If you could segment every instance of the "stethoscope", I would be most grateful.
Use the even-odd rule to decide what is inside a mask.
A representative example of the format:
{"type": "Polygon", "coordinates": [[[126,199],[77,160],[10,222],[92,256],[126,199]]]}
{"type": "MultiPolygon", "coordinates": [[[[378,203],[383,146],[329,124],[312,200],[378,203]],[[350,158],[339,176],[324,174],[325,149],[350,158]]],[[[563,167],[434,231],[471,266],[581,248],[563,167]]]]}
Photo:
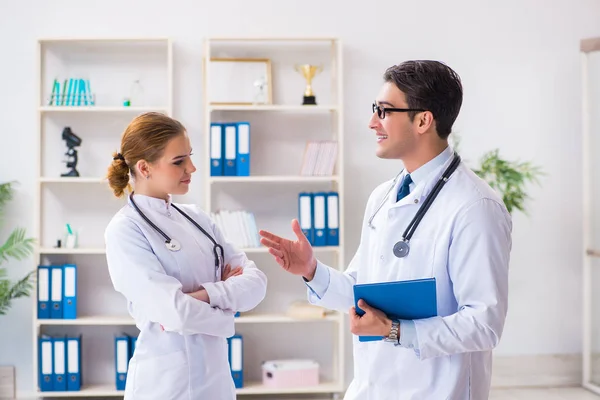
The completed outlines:
{"type": "MultiPolygon", "coordinates": [[[[213,251],[215,259],[215,274],[218,280],[219,278],[218,272],[221,271],[224,263],[224,250],[222,246],[216,242],[214,238],[195,221],[188,215],[172,203],[171,206],[175,209],[199,229],[213,244],[213,251]]],[[[173,252],[179,251],[181,248],[181,244],[176,240],[169,237],[148,218],[139,208],[133,199],[133,193],[131,193],[129,197],[132,204],[136,210],[144,220],[165,238],[165,245],[167,249],[173,252]]]]}
{"type": "MultiPolygon", "coordinates": [[[[408,225],[399,241],[393,246],[393,252],[396,257],[403,258],[409,254],[410,249],[409,242],[419,224],[444,185],[452,174],[457,168],[461,161],[460,157],[455,151],[453,160],[440,177],[436,184],[426,198],[413,218],[408,225]]],[[[394,188],[398,178],[402,173],[402,170],[394,179],[390,187],[381,202],[368,222],[369,227],[374,228],[372,224],[373,219],[385,203],[390,193],[394,188]]]]}

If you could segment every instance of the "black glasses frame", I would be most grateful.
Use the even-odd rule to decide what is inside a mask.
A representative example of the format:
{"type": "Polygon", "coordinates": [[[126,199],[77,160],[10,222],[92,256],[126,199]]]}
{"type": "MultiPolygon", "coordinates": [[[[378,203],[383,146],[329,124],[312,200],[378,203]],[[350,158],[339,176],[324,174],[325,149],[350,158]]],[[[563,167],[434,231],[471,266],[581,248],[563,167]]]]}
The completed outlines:
{"type": "Polygon", "coordinates": [[[384,119],[385,117],[386,112],[421,112],[426,111],[428,110],[421,109],[399,108],[389,108],[378,105],[374,102],[372,105],[372,111],[373,113],[377,112],[377,114],[380,119],[384,119]]]}

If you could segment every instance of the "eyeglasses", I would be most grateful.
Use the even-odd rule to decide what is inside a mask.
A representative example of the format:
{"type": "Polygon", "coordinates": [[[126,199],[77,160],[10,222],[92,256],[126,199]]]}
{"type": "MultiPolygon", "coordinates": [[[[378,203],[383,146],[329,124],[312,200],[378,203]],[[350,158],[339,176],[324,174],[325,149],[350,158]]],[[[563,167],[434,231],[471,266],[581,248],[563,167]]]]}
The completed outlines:
{"type": "Polygon", "coordinates": [[[372,105],[372,111],[373,113],[377,112],[377,114],[380,119],[384,119],[385,117],[386,112],[409,112],[411,111],[418,112],[427,111],[423,109],[398,108],[388,108],[378,105],[374,102],[372,105]]]}

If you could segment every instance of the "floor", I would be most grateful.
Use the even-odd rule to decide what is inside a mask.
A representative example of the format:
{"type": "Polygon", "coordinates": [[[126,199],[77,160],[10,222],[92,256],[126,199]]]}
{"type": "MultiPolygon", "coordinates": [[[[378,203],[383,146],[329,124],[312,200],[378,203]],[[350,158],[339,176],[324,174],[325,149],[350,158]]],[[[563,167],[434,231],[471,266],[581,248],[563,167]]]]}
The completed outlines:
{"type": "Polygon", "coordinates": [[[596,395],[591,392],[581,388],[561,388],[533,389],[525,388],[523,389],[500,389],[492,390],[489,400],[600,400],[600,395],[596,395]]]}

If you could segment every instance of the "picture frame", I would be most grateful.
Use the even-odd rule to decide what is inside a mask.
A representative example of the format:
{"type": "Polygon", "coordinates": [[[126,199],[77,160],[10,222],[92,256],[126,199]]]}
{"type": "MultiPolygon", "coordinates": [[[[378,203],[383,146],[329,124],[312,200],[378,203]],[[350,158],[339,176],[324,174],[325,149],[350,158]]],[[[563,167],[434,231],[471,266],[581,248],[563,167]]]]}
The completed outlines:
{"type": "Polygon", "coordinates": [[[219,58],[215,57],[210,59],[210,79],[207,83],[208,87],[208,98],[211,105],[272,105],[272,89],[271,60],[267,58],[219,58]]]}

